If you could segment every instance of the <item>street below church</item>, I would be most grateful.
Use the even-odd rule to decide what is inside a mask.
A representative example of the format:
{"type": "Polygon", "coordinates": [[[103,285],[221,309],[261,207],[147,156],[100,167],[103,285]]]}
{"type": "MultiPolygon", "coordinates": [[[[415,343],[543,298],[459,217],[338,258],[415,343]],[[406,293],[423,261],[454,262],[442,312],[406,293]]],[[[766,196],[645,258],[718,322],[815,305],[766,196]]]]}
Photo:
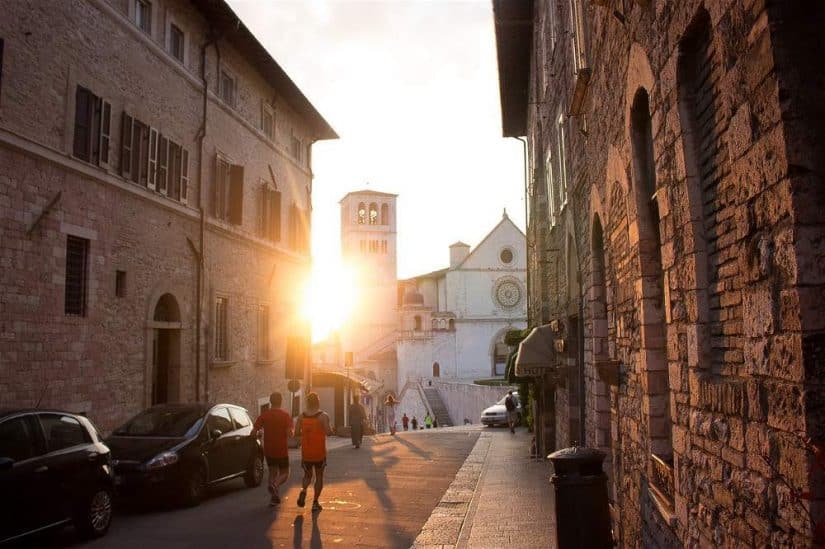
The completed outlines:
{"type": "Polygon", "coordinates": [[[246,489],[241,480],[230,481],[213,489],[209,498],[196,508],[164,508],[118,509],[107,536],[92,542],[75,542],[73,530],[68,529],[55,540],[57,546],[92,548],[145,549],[151,547],[207,549],[211,548],[330,547],[410,547],[479,438],[479,427],[469,428],[368,437],[363,447],[357,450],[333,437],[330,445],[339,447],[330,450],[321,500],[324,509],[316,514],[310,511],[312,488],[305,509],[295,505],[302,475],[299,451],[291,450],[291,477],[281,494],[284,501],[277,508],[267,507],[268,497],[265,483],[255,489],[246,489]]]}

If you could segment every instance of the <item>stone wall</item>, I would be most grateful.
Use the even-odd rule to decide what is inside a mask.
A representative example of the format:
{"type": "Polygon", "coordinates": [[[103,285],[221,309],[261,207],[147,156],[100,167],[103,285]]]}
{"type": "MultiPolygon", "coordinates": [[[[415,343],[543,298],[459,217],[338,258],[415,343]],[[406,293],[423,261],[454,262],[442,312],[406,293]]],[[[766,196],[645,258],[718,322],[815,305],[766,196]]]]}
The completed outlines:
{"type": "MultiPolygon", "coordinates": [[[[822,482],[808,473],[811,456],[803,437],[822,436],[821,377],[823,358],[823,212],[808,205],[822,203],[822,106],[812,93],[822,81],[820,41],[814,37],[825,12],[819,3],[715,2],[535,2],[527,135],[530,143],[530,240],[541,250],[531,267],[530,323],[575,319],[583,324],[583,359],[567,350],[567,381],[556,386],[556,448],[575,442],[577,421],[584,417],[585,442],[610,452],[609,468],[618,542],[623,546],[809,546],[813,526],[794,490],[822,492],[822,482]],[[608,384],[595,365],[616,369],[616,380],[608,384]],[[576,68],[574,45],[583,34],[583,62],[576,68]],[[585,378],[585,399],[579,405],[575,379],[585,378]],[[566,201],[560,194],[566,172],[566,201]]],[[[579,334],[565,333],[570,350],[579,334]]]]}
{"type": "Polygon", "coordinates": [[[31,3],[15,0],[5,3],[0,35],[4,40],[2,88],[0,99],[0,212],[3,233],[0,256],[0,406],[48,406],[86,413],[104,432],[152,402],[153,342],[158,329],[171,329],[179,336],[170,363],[170,400],[208,399],[234,402],[256,411],[258,399],[275,390],[285,390],[284,365],[286,335],[300,333],[295,288],[309,267],[308,253],[289,246],[289,206],[307,209],[311,179],[308,156],[297,160],[288,150],[293,133],[307,145],[314,134],[310,120],[296,110],[232,44],[227,33],[205,52],[208,92],[204,124],[201,59],[209,22],[187,2],[175,0],[154,2],[152,34],[144,33],[133,23],[132,2],[79,1],[31,3]],[[126,112],[182,145],[189,152],[189,185],[186,200],[176,200],[120,177],[122,113],[126,112]],[[81,85],[111,104],[110,161],[105,165],[92,164],[73,157],[76,88],[81,85]],[[211,216],[217,154],[244,167],[243,222],[235,226],[211,216]],[[67,234],[90,239],[86,316],[66,316],[63,307],[67,234]],[[276,242],[260,237],[261,188],[274,180],[282,194],[281,240],[276,242]],[[228,360],[214,361],[214,305],[217,294],[228,298],[228,360]],[[203,249],[204,265],[199,384],[195,387],[197,356],[197,250],[203,249]],[[237,77],[237,102],[229,107],[218,98],[216,80],[219,63],[237,77]],[[260,305],[270,306],[270,357],[262,357],[257,349],[257,312],[260,305]],[[171,20],[186,32],[186,53],[183,64],[167,53],[167,33],[171,20]],[[153,315],[162,295],[171,294],[180,311],[179,324],[159,325],[153,315]],[[277,131],[271,140],[261,130],[261,101],[275,101],[277,131]],[[115,295],[116,270],[125,272],[125,294],[115,295]],[[201,233],[201,208],[205,215],[201,233]]]}
{"type": "Polygon", "coordinates": [[[510,389],[517,390],[517,387],[496,387],[479,385],[468,383],[462,383],[442,381],[433,381],[433,386],[437,389],[454,425],[463,425],[466,417],[471,423],[478,424],[483,410],[499,401],[510,389]]]}

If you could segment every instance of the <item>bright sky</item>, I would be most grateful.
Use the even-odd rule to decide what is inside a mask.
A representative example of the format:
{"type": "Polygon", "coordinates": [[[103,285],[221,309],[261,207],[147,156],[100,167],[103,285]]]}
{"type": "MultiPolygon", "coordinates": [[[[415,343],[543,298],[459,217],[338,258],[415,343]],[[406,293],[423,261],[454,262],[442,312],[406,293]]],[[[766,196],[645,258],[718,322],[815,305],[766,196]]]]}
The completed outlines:
{"type": "Polygon", "coordinates": [[[500,220],[504,207],[515,223],[524,229],[522,144],[516,140],[502,138],[491,0],[396,0],[372,1],[314,0],[228,0],[231,6],[340,136],[339,140],[319,142],[313,147],[313,221],[312,250],[317,271],[329,273],[339,262],[340,224],[338,201],[348,192],[365,188],[398,194],[398,275],[405,278],[449,266],[449,245],[460,239],[474,247],[500,220]]]}

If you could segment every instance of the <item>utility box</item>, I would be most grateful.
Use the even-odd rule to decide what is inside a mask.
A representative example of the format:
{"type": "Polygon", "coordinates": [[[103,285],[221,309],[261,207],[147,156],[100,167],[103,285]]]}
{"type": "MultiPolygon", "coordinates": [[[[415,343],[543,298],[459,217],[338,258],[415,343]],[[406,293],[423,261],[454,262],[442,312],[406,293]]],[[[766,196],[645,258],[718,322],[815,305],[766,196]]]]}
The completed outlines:
{"type": "Polygon", "coordinates": [[[603,470],[604,453],[596,449],[573,447],[556,451],[547,457],[553,464],[554,473],[550,480],[554,491],[555,529],[557,537],[557,548],[562,549],[592,548],[597,549],[613,547],[607,487],[607,477],[603,470]]]}

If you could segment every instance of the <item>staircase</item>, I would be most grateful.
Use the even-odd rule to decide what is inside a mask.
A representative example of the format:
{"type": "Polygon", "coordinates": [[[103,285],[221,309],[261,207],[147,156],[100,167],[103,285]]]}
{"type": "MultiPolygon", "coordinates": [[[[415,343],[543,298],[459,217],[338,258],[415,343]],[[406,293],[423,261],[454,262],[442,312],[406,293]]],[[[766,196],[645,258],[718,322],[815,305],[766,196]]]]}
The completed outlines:
{"type": "Polygon", "coordinates": [[[434,414],[439,427],[453,426],[447,409],[443,402],[439,393],[436,388],[427,386],[423,387],[423,393],[433,414],[434,414]]]}

